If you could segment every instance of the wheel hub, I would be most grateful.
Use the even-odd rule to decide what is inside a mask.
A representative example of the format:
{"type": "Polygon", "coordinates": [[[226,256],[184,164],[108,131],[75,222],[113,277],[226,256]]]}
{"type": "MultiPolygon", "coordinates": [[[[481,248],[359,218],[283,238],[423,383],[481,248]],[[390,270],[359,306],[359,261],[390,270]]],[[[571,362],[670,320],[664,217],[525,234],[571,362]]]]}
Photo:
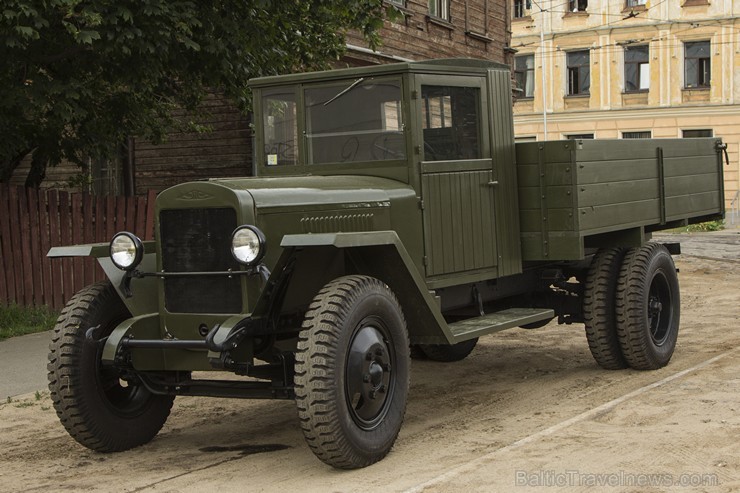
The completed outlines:
{"type": "Polygon", "coordinates": [[[348,405],[354,421],[362,428],[368,430],[373,428],[381,422],[387,410],[393,386],[392,382],[393,375],[391,362],[393,357],[389,350],[389,345],[380,328],[381,324],[369,323],[357,329],[351,342],[345,376],[348,405]]]}
{"type": "Polygon", "coordinates": [[[658,272],[653,279],[650,286],[647,305],[647,311],[648,323],[652,340],[658,346],[664,343],[668,335],[671,322],[670,310],[671,298],[671,290],[665,276],[662,272],[658,272]]]}

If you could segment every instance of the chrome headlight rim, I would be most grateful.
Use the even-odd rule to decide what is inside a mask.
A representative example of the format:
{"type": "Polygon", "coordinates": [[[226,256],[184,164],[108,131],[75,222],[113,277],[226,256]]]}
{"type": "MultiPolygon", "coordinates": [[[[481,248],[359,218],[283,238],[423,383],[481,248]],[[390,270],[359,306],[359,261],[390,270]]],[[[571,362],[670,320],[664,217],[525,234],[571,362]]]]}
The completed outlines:
{"type": "Polygon", "coordinates": [[[144,249],[142,240],[132,233],[124,231],[114,235],[109,245],[110,256],[109,256],[113,264],[119,269],[125,271],[132,271],[139,265],[143,258],[144,249]],[[129,240],[134,250],[134,257],[130,264],[122,264],[116,261],[114,254],[114,245],[119,238],[125,238],[129,240]]]}
{"type": "Polygon", "coordinates": [[[264,257],[266,250],[266,239],[264,234],[258,227],[251,225],[242,225],[237,227],[232,234],[231,251],[233,258],[239,263],[251,267],[258,265],[264,257]],[[253,234],[258,244],[258,251],[252,260],[248,260],[241,258],[237,255],[235,242],[236,244],[237,235],[244,231],[250,231],[246,234],[253,234]]]}

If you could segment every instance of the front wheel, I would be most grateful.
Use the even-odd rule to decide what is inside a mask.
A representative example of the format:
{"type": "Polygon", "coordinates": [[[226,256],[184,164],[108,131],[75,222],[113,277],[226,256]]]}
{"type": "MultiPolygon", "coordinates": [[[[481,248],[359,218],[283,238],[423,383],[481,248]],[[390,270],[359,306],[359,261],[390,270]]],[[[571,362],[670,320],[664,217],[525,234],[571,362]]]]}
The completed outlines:
{"type": "Polygon", "coordinates": [[[664,246],[656,243],[648,243],[642,247],[629,250],[623,261],[617,286],[616,309],[617,333],[624,357],[630,367],[640,370],[653,370],[663,367],[670,361],[676,345],[679,327],[680,305],[679,288],[675,265],[671,256],[664,246]]]}
{"type": "Polygon", "coordinates": [[[404,417],[409,387],[409,344],[405,321],[399,303],[390,288],[376,278],[355,275],[339,278],[327,284],[313,300],[306,314],[299,337],[295,368],[295,390],[298,412],[305,438],[315,455],[324,462],[337,468],[352,469],[368,466],[385,457],[395,442],[404,417]]]}
{"type": "Polygon", "coordinates": [[[144,386],[132,379],[127,380],[115,369],[101,365],[102,343],[86,339],[86,331],[90,328],[99,326],[98,332],[102,338],[107,337],[120,322],[131,316],[110,282],[103,282],[83,288],[65,306],[55,326],[49,354],[48,373],[50,394],[59,419],[70,435],[83,446],[99,452],[112,452],[130,449],[148,442],[156,435],[164,424],[170,412],[174,397],[151,394],[144,386]]]}

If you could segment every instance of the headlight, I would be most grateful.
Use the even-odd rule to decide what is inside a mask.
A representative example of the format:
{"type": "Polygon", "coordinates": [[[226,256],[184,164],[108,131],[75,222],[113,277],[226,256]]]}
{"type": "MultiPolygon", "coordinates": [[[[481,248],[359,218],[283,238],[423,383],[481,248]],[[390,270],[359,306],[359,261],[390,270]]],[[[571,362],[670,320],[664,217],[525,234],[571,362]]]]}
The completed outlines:
{"type": "Polygon", "coordinates": [[[261,260],[265,253],[265,239],[264,235],[256,226],[245,225],[237,228],[232,235],[232,253],[235,259],[242,264],[250,265],[255,265],[261,260]]]}
{"type": "Polygon", "coordinates": [[[126,232],[120,232],[115,235],[111,241],[110,246],[110,257],[115,266],[122,270],[132,270],[141,262],[143,255],[143,245],[140,239],[132,233],[126,232]]]}

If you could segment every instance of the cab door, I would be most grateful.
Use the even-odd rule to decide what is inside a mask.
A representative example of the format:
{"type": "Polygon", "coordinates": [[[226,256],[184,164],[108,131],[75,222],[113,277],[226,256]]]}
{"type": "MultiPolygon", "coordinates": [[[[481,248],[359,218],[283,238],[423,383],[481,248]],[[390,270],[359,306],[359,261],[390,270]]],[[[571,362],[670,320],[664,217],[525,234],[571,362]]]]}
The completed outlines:
{"type": "Polygon", "coordinates": [[[456,277],[464,273],[489,275],[496,268],[498,260],[494,219],[494,198],[495,188],[493,164],[489,142],[489,122],[484,109],[487,105],[485,77],[467,77],[417,75],[414,94],[417,119],[417,141],[422,143],[417,150],[422,159],[420,163],[425,253],[425,265],[427,277],[456,277]]]}

